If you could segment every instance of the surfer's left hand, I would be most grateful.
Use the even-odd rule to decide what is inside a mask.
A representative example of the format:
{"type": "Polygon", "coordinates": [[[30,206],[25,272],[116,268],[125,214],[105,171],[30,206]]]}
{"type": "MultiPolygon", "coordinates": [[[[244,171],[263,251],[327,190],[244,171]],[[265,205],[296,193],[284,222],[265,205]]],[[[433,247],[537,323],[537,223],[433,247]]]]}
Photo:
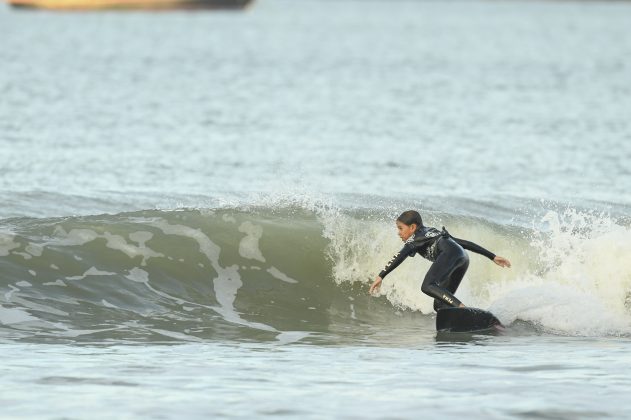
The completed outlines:
{"type": "Polygon", "coordinates": [[[495,256],[494,260],[493,261],[498,265],[502,267],[506,267],[510,268],[511,266],[511,264],[509,260],[503,257],[499,256],[495,256]]]}

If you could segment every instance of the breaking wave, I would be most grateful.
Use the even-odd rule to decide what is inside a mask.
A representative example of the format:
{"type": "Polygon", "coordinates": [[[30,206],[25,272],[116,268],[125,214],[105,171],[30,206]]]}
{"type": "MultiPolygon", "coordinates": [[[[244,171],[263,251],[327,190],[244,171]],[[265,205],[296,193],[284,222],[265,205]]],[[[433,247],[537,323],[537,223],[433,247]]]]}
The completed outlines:
{"type": "MultiPolygon", "coordinates": [[[[419,258],[410,258],[386,279],[378,297],[367,295],[368,285],[400,245],[392,220],[396,212],[289,206],[264,206],[208,209],[149,210],[107,215],[55,218],[12,218],[0,222],[0,338],[9,340],[117,342],[130,341],[276,340],[286,342],[301,340],[320,341],[366,340],[388,330],[432,329],[432,300],[420,292],[420,282],[430,263],[419,258]]],[[[424,212],[428,225],[447,226],[452,234],[474,241],[513,261],[513,269],[503,269],[476,255],[457,295],[468,305],[490,309],[506,324],[524,320],[538,333],[578,335],[630,335],[631,239],[629,227],[607,216],[568,210],[560,212],[551,211],[532,228],[490,222],[481,218],[430,211],[424,212]]]]}

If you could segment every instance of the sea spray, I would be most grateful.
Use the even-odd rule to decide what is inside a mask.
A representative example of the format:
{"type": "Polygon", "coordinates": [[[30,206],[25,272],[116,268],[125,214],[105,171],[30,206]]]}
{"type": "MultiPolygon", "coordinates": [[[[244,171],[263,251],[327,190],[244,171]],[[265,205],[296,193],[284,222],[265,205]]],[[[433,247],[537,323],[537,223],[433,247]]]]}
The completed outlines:
{"type": "Polygon", "coordinates": [[[520,274],[519,278],[497,285],[492,294],[493,302],[492,309],[507,323],[518,319],[534,323],[550,331],[572,335],[614,335],[631,333],[630,303],[629,298],[631,287],[631,261],[624,256],[631,255],[631,230],[605,213],[580,211],[570,208],[560,211],[550,211],[541,219],[540,228],[531,233],[531,245],[536,266],[520,274]]]}
{"type": "MultiPolygon", "coordinates": [[[[366,293],[369,285],[393,255],[401,249],[403,245],[396,233],[395,214],[388,219],[363,218],[359,219],[350,215],[338,214],[333,217],[323,217],[325,227],[324,234],[330,241],[328,253],[333,265],[333,278],[338,284],[360,282],[364,285],[366,293]]],[[[457,218],[452,215],[433,211],[429,211],[424,223],[441,228],[444,224],[454,236],[473,241],[491,250],[499,255],[504,255],[523,267],[529,263],[525,254],[521,252],[527,244],[524,240],[512,237],[517,229],[510,227],[495,225],[478,218],[466,217],[457,218]]],[[[396,308],[420,311],[425,314],[433,314],[433,299],[423,294],[420,289],[425,274],[432,263],[418,256],[406,260],[382,282],[380,294],[385,296],[396,308]]],[[[484,257],[471,254],[472,264],[457,294],[470,306],[485,307],[489,305],[489,287],[506,279],[515,277],[515,272],[502,270],[484,257]]]]}

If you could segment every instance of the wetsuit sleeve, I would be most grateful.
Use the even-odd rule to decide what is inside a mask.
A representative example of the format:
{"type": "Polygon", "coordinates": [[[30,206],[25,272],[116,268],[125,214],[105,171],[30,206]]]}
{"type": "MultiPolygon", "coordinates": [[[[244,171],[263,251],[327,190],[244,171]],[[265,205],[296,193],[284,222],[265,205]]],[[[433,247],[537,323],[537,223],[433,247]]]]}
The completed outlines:
{"type": "Polygon", "coordinates": [[[392,258],[386,265],[384,269],[378,274],[382,279],[396,268],[410,255],[414,252],[414,246],[411,244],[406,244],[399,253],[395,254],[392,258]]]}
{"type": "Polygon", "coordinates": [[[451,238],[465,249],[483,255],[492,260],[494,259],[496,255],[482,247],[472,242],[453,237],[451,238]]]}

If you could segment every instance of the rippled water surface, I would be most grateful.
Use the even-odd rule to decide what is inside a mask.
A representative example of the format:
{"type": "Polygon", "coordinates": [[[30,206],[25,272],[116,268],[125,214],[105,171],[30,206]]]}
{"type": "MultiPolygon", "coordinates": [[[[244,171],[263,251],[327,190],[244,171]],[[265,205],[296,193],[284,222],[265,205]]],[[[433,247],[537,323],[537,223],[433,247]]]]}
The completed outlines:
{"type": "Polygon", "coordinates": [[[629,341],[547,338],[479,339],[463,342],[425,340],[400,348],[381,348],[357,346],[334,347],[191,344],[172,346],[127,347],[123,346],[91,347],[5,345],[3,350],[6,376],[2,400],[12,403],[4,410],[3,416],[42,418],[50,415],[50,406],[70,418],[98,418],[127,417],[174,418],[186,414],[193,417],[386,418],[415,418],[431,413],[446,418],[464,417],[495,418],[624,418],[631,407],[626,396],[628,389],[629,341]],[[26,361],[22,353],[26,350],[31,354],[26,361]]]}
{"type": "Polygon", "coordinates": [[[54,13],[0,9],[0,399],[3,418],[426,418],[624,418],[629,411],[631,330],[631,194],[631,118],[631,5],[624,2],[561,2],[260,0],[244,13],[54,13]],[[413,257],[388,277],[377,297],[366,294],[371,280],[400,246],[392,220],[406,208],[420,209],[426,223],[475,242],[514,262],[506,271],[475,255],[457,296],[468,305],[491,310],[509,328],[501,335],[436,334],[431,300],[420,292],[420,282],[430,263],[413,257]]]}

